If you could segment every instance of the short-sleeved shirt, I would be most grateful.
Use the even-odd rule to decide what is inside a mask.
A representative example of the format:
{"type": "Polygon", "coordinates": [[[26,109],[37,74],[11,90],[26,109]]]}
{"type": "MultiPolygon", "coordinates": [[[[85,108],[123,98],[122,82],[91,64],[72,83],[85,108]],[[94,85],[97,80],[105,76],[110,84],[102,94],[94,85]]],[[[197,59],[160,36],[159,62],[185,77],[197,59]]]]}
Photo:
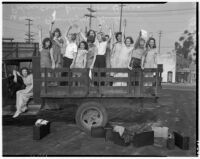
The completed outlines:
{"type": "Polygon", "coordinates": [[[107,41],[102,41],[104,42],[96,42],[96,44],[98,51],[97,55],[105,55],[107,47],[107,41]]]}
{"type": "Polygon", "coordinates": [[[77,46],[75,42],[71,43],[69,43],[68,39],[67,41],[67,45],[66,50],[64,56],[68,58],[73,59],[74,58],[74,54],[72,53],[77,52],[77,46]]]}

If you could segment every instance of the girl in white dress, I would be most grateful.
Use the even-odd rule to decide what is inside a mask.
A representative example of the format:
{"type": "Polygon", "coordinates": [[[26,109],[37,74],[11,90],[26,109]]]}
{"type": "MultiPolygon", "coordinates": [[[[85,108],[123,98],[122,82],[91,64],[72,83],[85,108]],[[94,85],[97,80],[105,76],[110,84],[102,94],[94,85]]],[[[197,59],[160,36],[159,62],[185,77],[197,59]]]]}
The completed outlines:
{"type": "Polygon", "coordinates": [[[17,91],[16,94],[16,111],[14,115],[13,114],[13,118],[14,118],[18,117],[21,113],[25,112],[28,108],[27,107],[27,103],[31,96],[32,98],[33,94],[33,78],[32,74],[30,74],[28,73],[28,69],[26,68],[22,68],[21,73],[21,74],[18,72],[14,70],[13,72],[14,78],[14,82],[17,82],[17,75],[21,76],[25,85],[26,85],[26,88],[22,90],[17,91]]]}
{"type": "MultiPolygon", "coordinates": [[[[131,57],[132,52],[134,48],[133,44],[134,42],[132,38],[133,37],[129,37],[131,36],[125,38],[125,41],[123,40],[124,38],[124,36],[123,36],[122,37],[122,46],[119,52],[116,52],[115,56],[115,60],[116,64],[115,68],[127,68],[129,62],[131,57]],[[123,42],[124,41],[124,44],[123,42]]],[[[127,83],[125,82],[115,82],[114,81],[113,86],[127,86],[127,83]]],[[[115,77],[128,77],[128,73],[118,73],[113,76],[115,77]]],[[[124,25],[123,34],[121,34],[124,35],[125,29],[126,23],[124,23],[124,25]]]]}

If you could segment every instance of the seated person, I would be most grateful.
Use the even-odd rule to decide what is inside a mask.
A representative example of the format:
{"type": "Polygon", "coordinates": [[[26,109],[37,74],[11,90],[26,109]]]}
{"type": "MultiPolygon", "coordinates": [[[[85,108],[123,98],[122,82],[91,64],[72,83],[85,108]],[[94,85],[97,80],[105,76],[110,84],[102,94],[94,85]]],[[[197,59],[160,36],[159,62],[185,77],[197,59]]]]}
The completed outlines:
{"type": "Polygon", "coordinates": [[[13,118],[15,118],[19,116],[19,115],[27,110],[27,103],[31,96],[32,98],[33,94],[33,77],[31,73],[30,75],[28,68],[25,68],[25,67],[21,69],[21,74],[15,70],[13,71],[14,79],[13,81],[17,83],[17,75],[22,77],[23,81],[26,86],[26,88],[22,90],[17,91],[16,94],[16,111],[14,115],[13,114],[13,118]]]}
{"type": "Polygon", "coordinates": [[[14,76],[10,74],[7,79],[7,89],[9,94],[8,94],[10,98],[14,98],[12,99],[16,98],[16,92],[19,90],[25,89],[26,86],[25,86],[23,81],[21,77],[17,75],[17,83],[12,80],[14,80],[14,76]]]}

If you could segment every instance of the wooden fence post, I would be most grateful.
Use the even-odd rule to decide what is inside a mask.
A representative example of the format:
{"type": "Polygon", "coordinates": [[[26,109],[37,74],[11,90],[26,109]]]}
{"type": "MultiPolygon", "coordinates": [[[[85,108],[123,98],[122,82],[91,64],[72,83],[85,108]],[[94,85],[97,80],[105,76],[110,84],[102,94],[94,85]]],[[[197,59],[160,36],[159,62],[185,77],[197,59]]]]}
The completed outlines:
{"type": "Polygon", "coordinates": [[[40,96],[41,82],[41,78],[40,63],[40,57],[32,57],[32,65],[33,81],[33,94],[34,102],[36,103],[40,103],[41,101],[40,96]]]}

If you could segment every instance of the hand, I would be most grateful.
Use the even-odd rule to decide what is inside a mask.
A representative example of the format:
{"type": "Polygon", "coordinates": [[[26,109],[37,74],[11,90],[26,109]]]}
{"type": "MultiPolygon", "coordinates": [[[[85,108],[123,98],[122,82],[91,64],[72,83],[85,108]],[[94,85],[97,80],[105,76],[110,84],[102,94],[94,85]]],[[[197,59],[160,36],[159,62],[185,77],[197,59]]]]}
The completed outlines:
{"type": "Polygon", "coordinates": [[[15,70],[13,70],[13,75],[16,76],[17,75],[17,71],[15,70]]]}
{"type": "Polygon", "coordinates": [[[55,22],[53,19],[51,23],[53,25],[55,22]]]}
{"type": "Polygon", "coordinates": [[[144,70],[144,66],[141,66],[141,69],[144,70]]]}
{"type": "Polygon", "coordinates": [[[128,66],[128,69],[131,70],[132,70],[132,67],[128,66]]]}
{"type": "Polygon", "coordinates": [[[52,64],[52,69],[55,69],[55,63],[52,64]]]}
{"type": "Polygon", "coordinates": [[[20,74],[17,70],[16,73],[19,77],[20,75],[20,74]]]}
{"type": "Polygon", "coordinates": [[[72,28],[71,24],[69,27],[69,30],[73,29],[72,28]]]}

